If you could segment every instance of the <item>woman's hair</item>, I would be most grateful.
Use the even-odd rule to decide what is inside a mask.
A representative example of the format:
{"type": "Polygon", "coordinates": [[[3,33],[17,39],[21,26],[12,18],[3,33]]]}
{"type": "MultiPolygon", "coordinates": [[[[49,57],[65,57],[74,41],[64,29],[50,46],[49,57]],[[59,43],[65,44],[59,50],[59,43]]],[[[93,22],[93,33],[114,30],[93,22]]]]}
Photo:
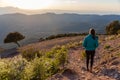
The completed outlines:
{"type": "Polygon", "coordinates": [[[94,36],[95,35],[95,31],[92,27],[91,29],[90,27],[89,34],[92,34],[94,36]]]}
{"type": "Polygon", "coordinates": [[[95,39],[95,34],[96,34],[94,29],[92,27],[89,31],[89,34],[91,34],[93,39],[95,39]]]}

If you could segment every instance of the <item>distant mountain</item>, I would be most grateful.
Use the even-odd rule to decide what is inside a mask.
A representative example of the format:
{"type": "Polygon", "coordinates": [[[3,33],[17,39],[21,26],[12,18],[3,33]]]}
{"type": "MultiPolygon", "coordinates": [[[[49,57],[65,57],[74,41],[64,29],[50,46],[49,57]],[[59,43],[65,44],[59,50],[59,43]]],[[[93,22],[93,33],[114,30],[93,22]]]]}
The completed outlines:
{"type": "Polygon", "coordinates": [[[0,7],[0,15],[7,14],[21,13],[22,14],[41,14],[47,12],[49,12],[49,10],[30,10],[22,9],[15,7],[0,7]]]}
{"type": "Polygon", "coordinates": [[[5,14],[15,13],[23,11],[24,10],[18,9],[20,8],[10,7],[0,7],[0,15],[5,14]]]}
{"type": "Polygon", "coordinates": [[[33,14],[42,14],[50,12],[55,13],[59,14],[58,13],[60,14],[63,13],[78,13],[78,11],[65,10],[61,10],[49,9],[40,9],[34,10],[22,9],[15,7],[0,7],[0,15],[7,14],[11,14],[18,13],[30,15],[33,14]]]}
{"type": "Polygon", "coordinates": [[[25,43],[33,42],[37,41],[40,37],[44,37],[47,36],[51,34],[63,33],[72,32],[87,32],[89,28],[95,28],[95,31],[96,29],[98,33],[105,33],[105,26],[109,23],[114,20],[120,20],[120,15],[90,15],[70,14],[66,13],[62,14],[49,13],[41,14],[32,15],[28,15],[17,13],[13,14],[8,14],[0,15],[0,34],[1,40],[0,38],[0,43],[3,43],[3,40],[5,37],[9,32],[18,31],[25,35],[26,37],[25,41],[22,42],[25,43]]]}

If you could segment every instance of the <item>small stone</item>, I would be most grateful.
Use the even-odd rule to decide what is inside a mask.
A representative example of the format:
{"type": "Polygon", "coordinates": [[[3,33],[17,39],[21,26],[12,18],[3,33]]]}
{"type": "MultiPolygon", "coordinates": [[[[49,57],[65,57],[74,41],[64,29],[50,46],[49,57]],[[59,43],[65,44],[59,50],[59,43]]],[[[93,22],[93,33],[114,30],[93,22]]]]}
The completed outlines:
{"type": "Polygon", "coordinates": [[[119,74],[115,74],[114,77],[114,78],[118,78],[119,76],[119,74]]]}
{"type": "Polygon", "coordinates": [[[111,64],[114,65],[118,65],[119,63],[119,61],[115,61],[111,64]]]}

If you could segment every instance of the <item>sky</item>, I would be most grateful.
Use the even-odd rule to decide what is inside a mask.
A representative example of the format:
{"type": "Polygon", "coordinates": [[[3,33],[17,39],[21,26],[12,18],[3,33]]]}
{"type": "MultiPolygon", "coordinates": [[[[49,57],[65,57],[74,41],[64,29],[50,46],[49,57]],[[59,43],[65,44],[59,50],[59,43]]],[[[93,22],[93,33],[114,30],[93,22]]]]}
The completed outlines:
{"type": "Polygon", "coordinates": [[[84,13],[84,11],[88,12],[86,11],[90,12],[88,11],[95,12],[109,12],[120,13],[120,0],[0,0],[0,7],[8,7],[6,6],[16,7],[22,9],[36,10],[37,9],[53,9],[66,10],[70,10],[83,11],[84,13]]]}

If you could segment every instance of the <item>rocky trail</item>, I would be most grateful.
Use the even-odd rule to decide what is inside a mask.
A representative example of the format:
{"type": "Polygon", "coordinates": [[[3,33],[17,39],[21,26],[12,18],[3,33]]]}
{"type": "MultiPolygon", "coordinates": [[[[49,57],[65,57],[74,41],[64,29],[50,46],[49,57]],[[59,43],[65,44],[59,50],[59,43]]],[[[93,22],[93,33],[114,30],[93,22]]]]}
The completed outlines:
{"type": "Polygon", "coordinates": [[[120,42],[120,38],[117,39],[108,41],[104,41],[101,43],[96,51],[96,53],[94,63],[94,68],[92,73],[91,73],[87,71],[86,70],[86,63],[85,58],[83,58],[81,54],[82,54],[83,50],[82,46],[80,46],[74,49],[72,49],[69,51],[68,64],[66,67],[66,69],[62,72],[54,75],[50,80],[120,80],[120,44],[117,43],[120,42]],[[110,45],[110,48],[109,49],[105,49],[105,45],[110,45]]]}

